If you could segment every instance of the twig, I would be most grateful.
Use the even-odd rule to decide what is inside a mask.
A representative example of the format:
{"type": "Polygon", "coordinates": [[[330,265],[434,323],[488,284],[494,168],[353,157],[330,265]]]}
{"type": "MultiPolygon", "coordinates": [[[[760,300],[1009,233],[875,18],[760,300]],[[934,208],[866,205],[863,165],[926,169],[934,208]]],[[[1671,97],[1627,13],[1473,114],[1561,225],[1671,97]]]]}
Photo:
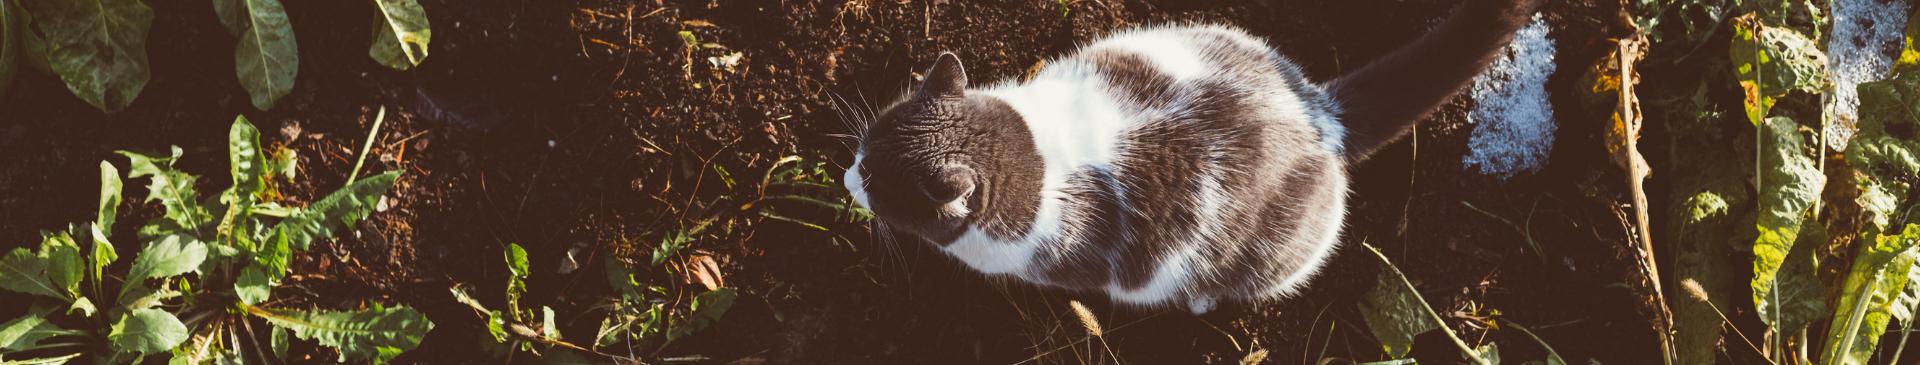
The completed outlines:
{"type": "Polygon", "coordinates": [[[1624,124],[1623,147],[1622,151],[1626,156],[1627,181],[1633,198],[1635,224],[1638,228],[1638,238],[1642,255],[1642,265],[1651,289],[1657,311],[1656,326],[1664,363],[1671,364],[1675,362],[1672,333],[1672,314],[1663,293],[1652,237],[1650,233],[1649,202],[1644,186],[1644,181],[1650,173],[1650,168],[1636,146],[1642,124],[1632,88],[1635,83],[1633,65],[1645,46],[1644,36],[1617,41],[1617,60],[1620,74],[1619,101],[1620,121],[1624,124]]]}

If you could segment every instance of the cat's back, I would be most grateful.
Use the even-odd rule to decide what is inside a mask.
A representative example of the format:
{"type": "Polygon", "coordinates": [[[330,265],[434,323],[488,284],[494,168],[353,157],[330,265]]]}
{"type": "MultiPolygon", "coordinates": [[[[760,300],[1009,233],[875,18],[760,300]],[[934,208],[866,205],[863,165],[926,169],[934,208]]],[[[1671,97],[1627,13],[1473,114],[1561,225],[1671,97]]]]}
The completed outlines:
{"type": "Polygon", "coordinates": [[[1025,116],[1046,164],[1048,182],[1042,190],[1062,193],[1067,221],[1099,222],[1066,231],[1077,237],[1041,247],[1039,280],[1065,286],[1099,288],[1122,302],[1147,304],[1194,298],[1271,296],[1294,286],[1312,272],[1336,237],[1345,194],[1344,167],[1338,156],[1337,129],[1332,102],[1301,75],[1296,65],[1268,47],[1265,41],[1234,28],[1214,25],[1181,25],[1138,28],[1104,37],[1049,63],[1029,81],[991,90],[1025,116]],[[1090,246],[1072,244],[1078,241],[1099,242],[1090,246]]]}

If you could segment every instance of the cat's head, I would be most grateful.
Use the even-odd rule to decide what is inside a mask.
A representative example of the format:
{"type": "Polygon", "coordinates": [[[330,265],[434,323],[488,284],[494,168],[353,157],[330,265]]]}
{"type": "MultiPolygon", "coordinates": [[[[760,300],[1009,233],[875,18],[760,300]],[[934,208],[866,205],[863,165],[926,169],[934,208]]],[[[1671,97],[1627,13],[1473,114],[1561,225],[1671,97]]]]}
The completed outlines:
{"type": "Polygon", "coordinates": [[[857,202],[871,210],[879,222],[917,235],[938,244],[948,244],[965,232],[969,224],[1003,226],[999,221],[1031,217],[1031,205],[1011,193],[1037,195],[1040,160],[1021,116],[1001,100],[967,90],[968,78],[957,55],[942,53],[921,84],[899,100],[879,110],[858,135],[860,140],[853,163],[842,180],[857,202]]]}

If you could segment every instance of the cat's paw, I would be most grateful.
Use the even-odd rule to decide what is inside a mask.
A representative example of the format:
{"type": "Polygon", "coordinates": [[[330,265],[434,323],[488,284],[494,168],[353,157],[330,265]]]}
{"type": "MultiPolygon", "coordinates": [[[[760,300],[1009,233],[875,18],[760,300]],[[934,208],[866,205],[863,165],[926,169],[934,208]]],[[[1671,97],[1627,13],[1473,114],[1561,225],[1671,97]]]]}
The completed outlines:
{"type": "Polygon", "coordinates": [[[1201,315],[1211,311],[1216,307],[1217,302],[1215,298],[1211,296],[1196,296],[1188,299],[1188,307],[1194,315],[1201,315]]]}

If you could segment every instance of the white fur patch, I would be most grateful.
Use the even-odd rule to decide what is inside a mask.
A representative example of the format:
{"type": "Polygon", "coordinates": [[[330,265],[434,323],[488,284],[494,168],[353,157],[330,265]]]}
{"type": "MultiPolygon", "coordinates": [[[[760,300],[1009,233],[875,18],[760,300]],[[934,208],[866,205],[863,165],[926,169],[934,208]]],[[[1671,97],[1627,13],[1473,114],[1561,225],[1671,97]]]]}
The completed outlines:
{"type": "Polygon", "coordinates": [[[842,180],[845,186],[856,203],[863,207],[871,208],[868,198],[868,193],[864,190],[865,182],[859,172],[861,164],[864,158],[864,153],[857,153],[853,162],[846,171],[842,180]]]}

